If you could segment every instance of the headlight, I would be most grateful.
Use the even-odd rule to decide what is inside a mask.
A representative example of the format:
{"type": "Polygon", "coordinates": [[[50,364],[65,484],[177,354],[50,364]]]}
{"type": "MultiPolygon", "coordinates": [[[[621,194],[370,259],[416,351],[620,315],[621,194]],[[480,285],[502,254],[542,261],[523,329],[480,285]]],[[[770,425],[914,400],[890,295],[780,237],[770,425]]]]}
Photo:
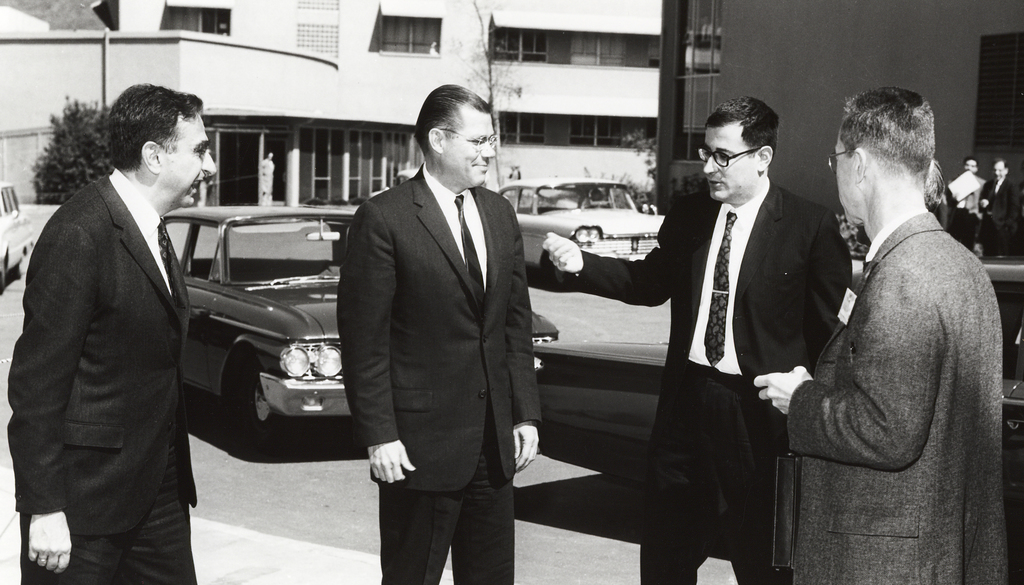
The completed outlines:
{"type": "Polygon", "coordinates": [[[595,227],[580,227],[574,232],[573,237],[579,244],[591,244],[601,239],[601,232],[599,228],[595,227]]]}
{"type": "Polygon", "coordinates": [[[335,347],[326,345],[321,347],[316,360],[316,369],[322,376],[332,377],[338,374],[342,370],[341,353],[339,349],[335,347]]]}
{"type": "Polygon", "coordinates": [[[306,350],[299,346],[292,346],[282,351],[280,361],[282,369],[289,375],[293,377],[300,377],[306,374],[309,369],[310,363],[310,357],[306,350]]]}

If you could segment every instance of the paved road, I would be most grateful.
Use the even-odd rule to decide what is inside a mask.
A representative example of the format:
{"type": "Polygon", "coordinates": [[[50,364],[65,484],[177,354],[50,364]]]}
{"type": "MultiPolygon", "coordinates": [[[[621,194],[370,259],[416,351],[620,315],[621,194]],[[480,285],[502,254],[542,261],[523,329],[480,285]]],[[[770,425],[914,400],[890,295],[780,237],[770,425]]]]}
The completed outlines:
{"type": "MultiPolygon", "coordinates": [[[[380,577],[375,558],[379,546],[376,519],[376,488],[369,482],[365,454],[351,446],[349,426],[342,420],[296,427],[283,447],[271,456],[244,447],[229,433],[217,405],[199,399],[190,415],[193,457],[201,504],[193,511],[197,565],[201,583],[210,585],[282,583],[371,583],[380,577]]],[[[636,486],[542,457],[516,479],[517,553],[517,582],[524,585],[617,585],[638,582],[640,493],[636,486]]],[[[531,289],[534,308],[558,325],[563,340],[592,340],[665,341],[668,336],[669,307],[639,308],[589,296],[531,289]]],[[[11,582],[16,572],[16,525],[5,525],[13,516],[13,486],[6,432],[0,434],[0,582],[11,582]]],[[[17,280],[0,297],[0,361],[10,356],[21,327],[24,280],[17,280]]],[[[712,559],[702,568],[701,583],[724,585],[736,582],[727,563],[712,559]]],[[[25,205],[38,231],[54,208],[25,205]]],[[[0,362],[0,392],[6,394],[8,364],[0,362]]],[[[11,412],[6,400],[0,402],[0,423],[5,428],[11,412]]]]}

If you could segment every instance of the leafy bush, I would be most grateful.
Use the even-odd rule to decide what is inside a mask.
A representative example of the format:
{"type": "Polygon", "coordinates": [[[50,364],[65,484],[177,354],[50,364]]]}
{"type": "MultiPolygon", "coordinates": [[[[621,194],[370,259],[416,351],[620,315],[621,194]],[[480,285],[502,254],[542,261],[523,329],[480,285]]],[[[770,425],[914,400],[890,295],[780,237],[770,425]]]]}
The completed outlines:
{"type": "Polygon", "coordinates": [[[109,174],[112,168],[109,157],[109,140],[107,126],[107,109],[95,103],[90,104],[68,99],[61,116],[51,116],[53,138],[34,165],[34,184],[37,195],[37,202],[58,204],[62,203],[81,188],[109,174]]]}

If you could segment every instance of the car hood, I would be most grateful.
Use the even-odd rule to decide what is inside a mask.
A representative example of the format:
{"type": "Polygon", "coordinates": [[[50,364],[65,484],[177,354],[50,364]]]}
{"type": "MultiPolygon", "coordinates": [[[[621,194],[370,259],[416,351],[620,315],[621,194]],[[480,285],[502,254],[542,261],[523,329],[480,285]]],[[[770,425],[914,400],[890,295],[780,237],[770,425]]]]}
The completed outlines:
{"type": "Polygon", "coordinates": [[[541,357],[547,354],[594,358],[615,361],[642,363],[663,366],[666,360],[668,347],[667,343],[596,342],[555,342],[534,347],[535,356],[541,357]]]}
{"type": "Polygon", "coordinates": [[[600,226],[604,234],[609,235],[658,233],[665,216],[650,215],[628,210],[613,210],[595,209],[593,210],[572,210],[564,212],[552,212],[544,214],[543,217],[560,218],[576,223],[576,227],[583,226],[600,226]]]}
{"type": "Polygon", "coordinates": [[[290,314],[306,322],[308,331],[312,332],[319,328],[325,338],[339,338],[337,319],[337,281],[328,281],[321,283],[310,283],[283,285],[274,287],[264,286],[245,287],[247,293],[265,300],[270,308],[284,314],[290,314]]]}

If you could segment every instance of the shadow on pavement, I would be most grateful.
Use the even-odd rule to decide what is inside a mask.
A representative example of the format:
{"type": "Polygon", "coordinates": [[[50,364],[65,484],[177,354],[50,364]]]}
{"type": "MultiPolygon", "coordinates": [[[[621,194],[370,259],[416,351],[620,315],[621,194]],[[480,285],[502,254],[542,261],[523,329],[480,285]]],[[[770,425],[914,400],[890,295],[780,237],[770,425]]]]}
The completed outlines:
{"type": "Polygon", "coordinates": [[[519,520],[639,545],[642,504],[642,492],[638,484],[599,474],[515,488],[515,517],[519,520]]]}
{"type": "Polygon", "coordinates": [[[333,417],[284,420],[280,423],[278,439],[270,446],[261,450],[247,443],[232,423],[229,415],[215,397],[201,390],[186,387],[185,393],[187,414],[190,434],[240,460],[257,463],[291,463],[366,459],[366,450],[354,446],[352,425],[350,417],[333,417]]]}

